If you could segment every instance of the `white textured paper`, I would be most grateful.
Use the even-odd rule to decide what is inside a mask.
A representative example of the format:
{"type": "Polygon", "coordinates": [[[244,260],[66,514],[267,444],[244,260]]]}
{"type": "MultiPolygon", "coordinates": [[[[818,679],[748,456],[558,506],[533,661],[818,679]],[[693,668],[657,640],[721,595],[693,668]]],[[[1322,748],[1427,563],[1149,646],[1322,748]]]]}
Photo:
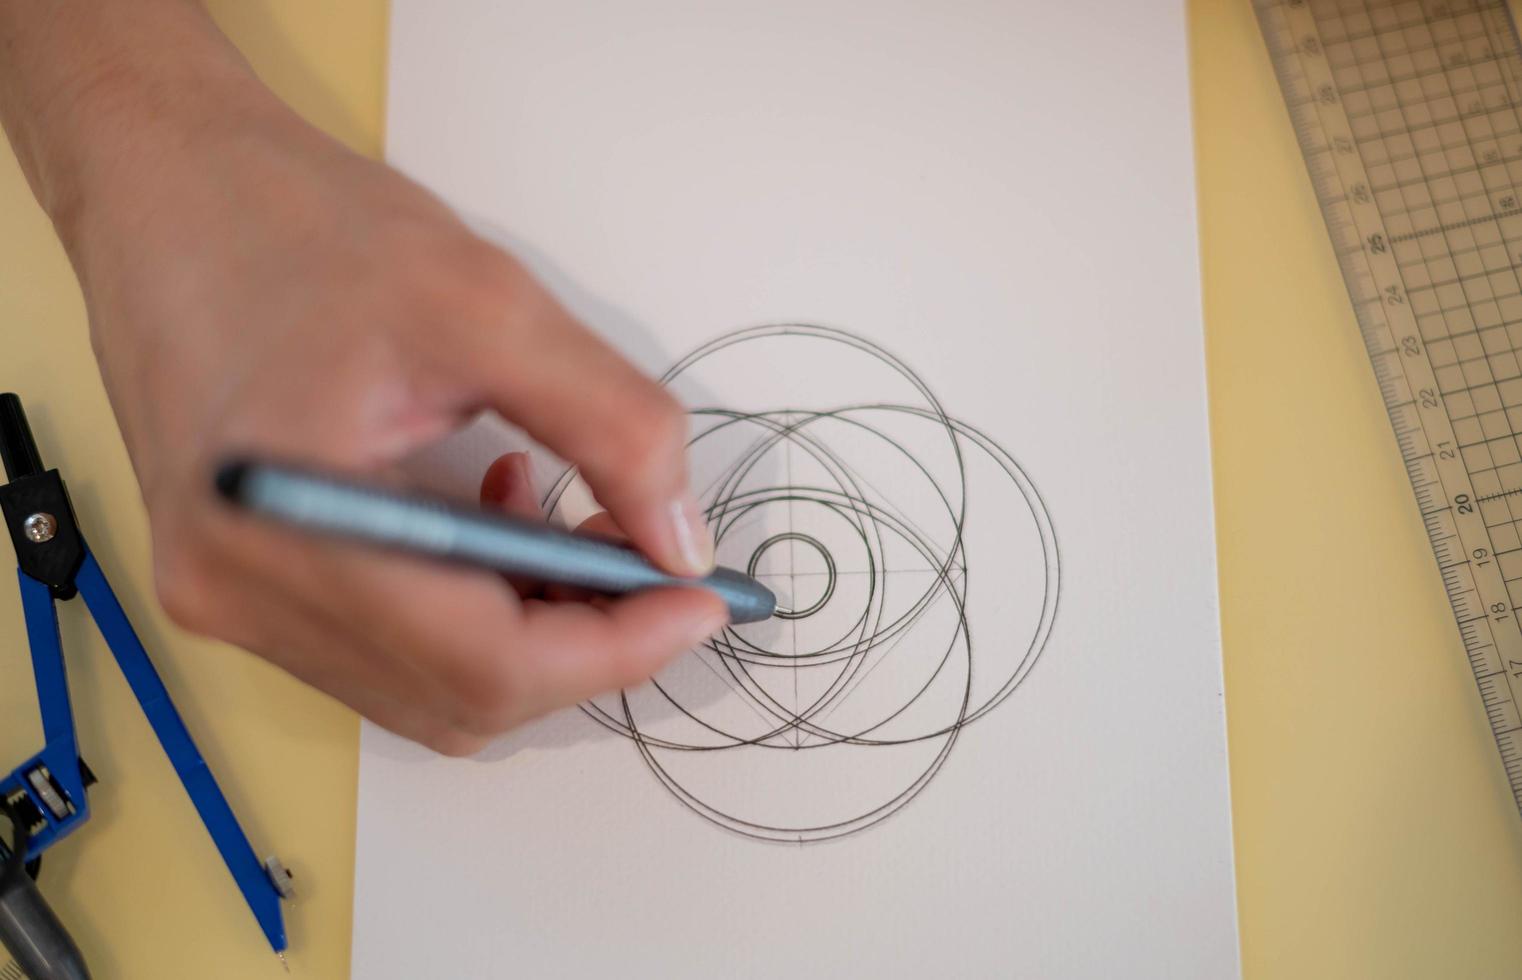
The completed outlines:
{"type": "MultiPolygon", "coordinates": [[[[651,685],[570,710],[510,736],[475,760],[443,760],[367,725],[362,739],[354,977],[1229,977],[1239,973],[1221,679],[1183,5],[783,0],[772,2],[393,2],[388,157],[535,268],[571,309],[671,387],[693,411],[691,461],[726,563],[755,570],[803,617],[741,628],[670,667],[651,685]]],[[[512,437],[489,422],[423,460],[439,479],[469,480],[512,437]]],[[[555,463],[543,458],[539,482],[561,508],[555,463]]]]}

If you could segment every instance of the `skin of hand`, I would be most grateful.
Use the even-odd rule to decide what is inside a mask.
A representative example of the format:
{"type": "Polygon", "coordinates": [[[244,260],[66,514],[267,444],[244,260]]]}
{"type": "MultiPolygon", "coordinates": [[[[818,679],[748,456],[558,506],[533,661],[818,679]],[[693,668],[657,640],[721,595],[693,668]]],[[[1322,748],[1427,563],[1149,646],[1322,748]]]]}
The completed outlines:
{"type": "MultiPolygon", "coordinates": [[[[608,689],[631,685],[724,627],[724,603],[703,589],[666,589],[610,601],[523,592],[496,576],[304,537],[232,512],[214,499],[210,473],[229,452],[258,452],[351,473],[377,473],[486,408],[495,409],[580,468],[611,521],[656,562],[678,574],[699,575],[713,564],[710,537],[686,483],[686,416],[673,400],[579,323],[513,258],[472,234],[447,207],[397,172],[351,152],[304,122],[268,92],[198,6],[183,0],[0,0],[0,117],[38,199],[51,216],[81,281],[98,362],[148,508],[159,597],[177,624],[252,650],[391,730],[450,754],[470,753],[513,725],[608,689]]],[[[519,513],[535,512],[523,457],[500,459],[482,483],[482,500],[519,513]]]]}

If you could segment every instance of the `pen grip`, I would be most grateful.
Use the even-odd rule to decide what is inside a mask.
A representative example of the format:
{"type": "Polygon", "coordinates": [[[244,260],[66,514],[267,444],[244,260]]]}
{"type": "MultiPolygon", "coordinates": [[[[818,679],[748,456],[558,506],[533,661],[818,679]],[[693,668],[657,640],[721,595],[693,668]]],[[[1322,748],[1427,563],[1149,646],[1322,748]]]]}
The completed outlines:
{"type": "Polygon", "coordinates": [[[768,619],[775,609],[775,596],[760,583],[732,569],[719,568],[704,579],[683,579],[662,571],[629,546],[607,538],[567,532],[544,523],[391,492],[327,476],[267,463],[239,462],[223,467],[217,477],[218,489],[225,498],[252,511],[310,531],[336,535],[443,560],[492,569],[512,575],[615,595],[661,586],[701,587],[713,590],[725,600],[735,624],[768,619]]]}
{"type": "Polygon", "coordinates": [[[488,513],[429,499],[401,495],[316,474],[259,464],[238,467],[234,476],[225,468],[218,481],[225,495],[250,510],[311,531],[342,536],[442,560],[489,567],[508,574],[613,593],[670,583],[673,578],[651,565],[632,549],[608,539],[569,533],[539,522],[502,514],[488,513]]]}

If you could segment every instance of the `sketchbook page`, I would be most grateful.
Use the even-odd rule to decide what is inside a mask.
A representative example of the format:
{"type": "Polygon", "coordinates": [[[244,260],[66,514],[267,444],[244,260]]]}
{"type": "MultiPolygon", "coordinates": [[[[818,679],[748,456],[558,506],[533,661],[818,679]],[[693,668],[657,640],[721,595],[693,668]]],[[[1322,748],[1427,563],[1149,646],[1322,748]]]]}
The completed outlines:
{"type": "MultiPolygon", "coordinates": [[[[639,688],[596,699],[513,733],[474,759],[446,760],[367,726],[362,749],[353,975],[367,980],[421,976],[844,977],[1226,977],[1238,974],[1183,4],[930,2],[395,2],[393,6],[388,157],[530,264],[572,310],[667,384],[690,410],[691,464],[723,561],[776,587],[785,616],[730,630],[639,688]]],[[[541,461],[545,508],[558,516],[584,505],[573,477],[541,461]]],[[[494,450],[479,429],[457,449],[467,478],[494,450]]]]}

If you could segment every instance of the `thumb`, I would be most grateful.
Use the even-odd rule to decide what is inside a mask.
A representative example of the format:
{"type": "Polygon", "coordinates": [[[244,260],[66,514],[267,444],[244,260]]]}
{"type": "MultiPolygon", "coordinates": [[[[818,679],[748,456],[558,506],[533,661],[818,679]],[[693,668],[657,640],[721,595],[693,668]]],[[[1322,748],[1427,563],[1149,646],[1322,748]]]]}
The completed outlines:
{"type": "Polygon", "coordinates": [[[508,259],[510,305],[488,329],[468,331],[456,365],[495,410],[580,469],[596,498],[640,550],[668,571],[682,575],[705,575],[713,566],[713,541],[688,483],[685,453],[688,434],[686,413],[670,394],[641,372],[575,319],[521,266],[508,259]]]}

